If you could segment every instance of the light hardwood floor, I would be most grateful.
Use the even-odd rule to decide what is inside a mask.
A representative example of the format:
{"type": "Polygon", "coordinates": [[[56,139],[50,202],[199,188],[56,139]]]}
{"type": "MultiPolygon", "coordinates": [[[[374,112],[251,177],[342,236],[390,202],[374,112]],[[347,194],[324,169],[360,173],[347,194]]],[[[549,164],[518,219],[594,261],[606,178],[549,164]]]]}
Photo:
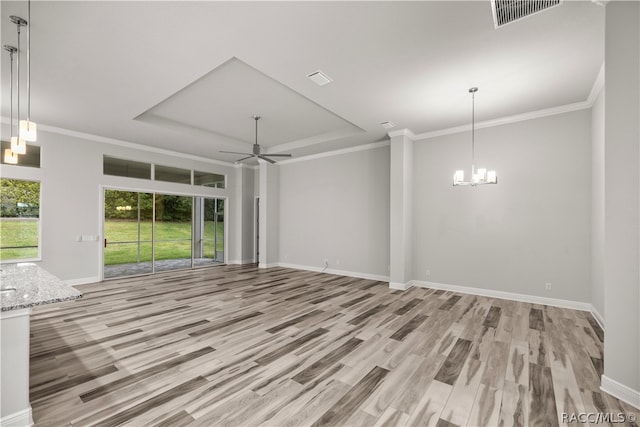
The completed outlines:
{"type": "Polygon", "coordinates": [[[562,413],[629,413],[638,411],[599,390],[603,361],[603,333],[589,313],[519,302],[417,288],[402,292],[390,290],[383,282],[281,268],[259,270],[254,265],[218,267],[102,282],[78,287],[85,293],[82,300],[33,308],[31,327],[31,400],[36,426],[85,425],[177,426],[186,425],[217,426],[373,426],[512,426],[563,425],[562,413]]]}

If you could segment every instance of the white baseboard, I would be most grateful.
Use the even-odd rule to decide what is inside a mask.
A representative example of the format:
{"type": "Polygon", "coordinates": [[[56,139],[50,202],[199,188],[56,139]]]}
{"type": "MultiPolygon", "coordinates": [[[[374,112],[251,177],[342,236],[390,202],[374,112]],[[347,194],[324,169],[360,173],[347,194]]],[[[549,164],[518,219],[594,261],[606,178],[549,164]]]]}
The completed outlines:
{"type": "Polygon", "coordinates": [[[396,282],[389,282],[389,288],[391,289],[405,291],[409,289],[409,288],[413,286],[413,281],[410,281],[406,283],[396,282]]]}
{"type": "Polygon", "coordinates": [[[589,303],[529,295],[500,291],[477,288],[455,285],[451,285],[432,282],[414,280],[412,283],[413,286],[437,289],[481,296],[519,301],[531,303],[592,312],[593,306],[589,303]]]}
{"type": "Polygon", "coordinates": [[[68,285],[70,286],[74,286],[88,284],[100,282],[101,280],[99,276],[93,276],[95,277],[90,277],[64,280],[63,282],[68,285]]]}
{"type": "Polygon", "coordinates": [[[238,265],[250,264],[256,262],[252,259],[247,259],[243,260],[229,260],[227,263],[227,264],[238,265]]]}
{"type": "Polygon", "coordinates": [[[278,263],[258,263],[258,268],[262,269],[267,268],[277,267],[281,265],[278,263]]]}
{"type": "Polygon", "coordinates": [[[605,323],[604,318],[593,305],[591,308],[591,312],[592,316],[603,330],[605,329],[605,323]]]}
{"type": "Polygon", "coordinates": [[[601,381],[601,390],[638,409],[640,409],[640,392],[609,378],[602,374],[601,381]]]}
{"type": "Polygon", "coordinates": [[[327,268],[294,264],[284,263],[278,263],[277,266],[281,267],[288,268],[318,272],[323,272],[328,274],[332,274],[358,278],[389,282],[389,276],[376,275],[365,273],[342,270],[331,269],[327,268]]]}
{"type": "Polygon", "coordinates": [[[0,426],[7,427],[23,427],[32,426],[33,422],[31,406],[30,405],[27,409],[4,416],[0,420],[0,426]]]}

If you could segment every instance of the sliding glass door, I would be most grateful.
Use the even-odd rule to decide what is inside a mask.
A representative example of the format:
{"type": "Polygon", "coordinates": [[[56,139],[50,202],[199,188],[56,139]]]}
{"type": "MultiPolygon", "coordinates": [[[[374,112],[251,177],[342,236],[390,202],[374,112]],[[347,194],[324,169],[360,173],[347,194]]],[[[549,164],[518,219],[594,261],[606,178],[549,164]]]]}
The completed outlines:
{"type": "Polygon", "coordinates": [[[106,189],[104,195],[104,278],[111,278],[221,264],[224,260],[224,200],[220,199],[177,195],[158,194],[106,189]]]}
{"type": "Polygon", "coordinates": [[[158,272],[179,269],[192,268],[192,207],[193,197],[155,194],[154,249],[154,271],[158,272]]]}
{"type": "Polygon", "coordinates": [[[104,278],[108,278],[151,273],[153,269],[152,260],[153,244],[153,194],[126,191],[110,190],[105,190],[104,201],[104,278]]]}

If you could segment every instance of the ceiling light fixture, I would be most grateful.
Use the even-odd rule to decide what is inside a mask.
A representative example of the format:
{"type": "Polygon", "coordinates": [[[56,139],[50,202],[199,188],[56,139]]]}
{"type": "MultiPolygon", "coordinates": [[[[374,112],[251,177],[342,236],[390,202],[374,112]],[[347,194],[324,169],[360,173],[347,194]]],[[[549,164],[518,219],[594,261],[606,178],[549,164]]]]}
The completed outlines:
{"type": "Polygon", "coordinates": [[[320,70],[311,73],[307,75],[308,78],[318,85],[321,86],[325,85],[333,81],[334,80],[320,70]]]}
{"type": "Polygon", "coordinates": [[[31,74],[30,59],[30,39],[31,17],[31,1],[28,0],[27,5],[28,10],[27,13],[27,20],[25,24],[27,31],[27,44],[26,55],[27,77],[26,85],[27,97],[27,111],[26,120],[19,120],[19,137],[26,141],[33,142],[37,140],[37,127],[36,123],[30,120],[31,106],[31,87],[30,78],[31,74]]]}
{"type": "Polygon", "coordinates": [[[478,87],[473,87],[468,90],[472,95],[472,116],[471,149],[472,153],[471,176],[471,181],[464,181],[464,170],[457,170],[454,175],[453,180],[453,186],[474,186],[488,184],[497,184],[497,176],[495,170],[489,170],[482,168],[475,169],[475,94],[478,90],[478,87]]]}
{"type": "Polygon", "coordinates": [[[13,150],[14,146],[17,142],[17,139],[13,135],[13,91],[13,71],[14,53],[17,52],[17,48],[13,46],[9,45],[4,45],[4,49],[9,52],[10,58],[10,134],[11,148],[6,148],[4,152],[4,162],[10,164],[18,164],[18,153],[13,150]],[[14,144],[14,137],[16,141],[14,144]]]}

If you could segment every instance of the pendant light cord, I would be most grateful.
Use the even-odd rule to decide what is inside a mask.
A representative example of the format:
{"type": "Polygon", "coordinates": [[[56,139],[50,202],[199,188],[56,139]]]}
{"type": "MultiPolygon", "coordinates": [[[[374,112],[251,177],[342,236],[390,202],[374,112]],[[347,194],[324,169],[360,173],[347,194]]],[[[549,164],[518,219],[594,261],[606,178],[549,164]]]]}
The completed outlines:
{"type": "Polygon", "coordinates": [[[28,0],[27,22],[26,27],[27,25],[27,50],[26,54],[27,70],[27,101],[28,105],[27,112],[27,117],[26,115],[27,122],[30,122],[30,79],[31,81],[30,74],[30,36],[31,14],[31,2],[32,1],[28,0]]]}
{"type": "MultiPolygon", "coordinates": [[[[18,53],[16,63],[16,71],[17,75],[16,79],[17,91],[18,94],[17,99],[17,116],[16,114],[19,126],[20,114],[20,98],[19,94],[20,88],[20,44],[21,28],[22,24],[18,22],[16,25],[17,27],[17,51],[18,53]]],[[[19,128],[18,131],[18,135],[16,135],[19,139],[19,128]]]]}
{"type": "Polygon", "coordinates": [[[14,53],[18,50],[14,47],[9,45],[4,45],[4,49],[8,51],[10,55],[10,138],[13,139],[13,71],[14,53]]]}
{"type": "Polygon", "coordinates": [[[472,95],[472,162],[471,179],[473,180],[475,173],[475,91],[476,93],[478,88],[474,87],[469,89],[472,95]]]}

